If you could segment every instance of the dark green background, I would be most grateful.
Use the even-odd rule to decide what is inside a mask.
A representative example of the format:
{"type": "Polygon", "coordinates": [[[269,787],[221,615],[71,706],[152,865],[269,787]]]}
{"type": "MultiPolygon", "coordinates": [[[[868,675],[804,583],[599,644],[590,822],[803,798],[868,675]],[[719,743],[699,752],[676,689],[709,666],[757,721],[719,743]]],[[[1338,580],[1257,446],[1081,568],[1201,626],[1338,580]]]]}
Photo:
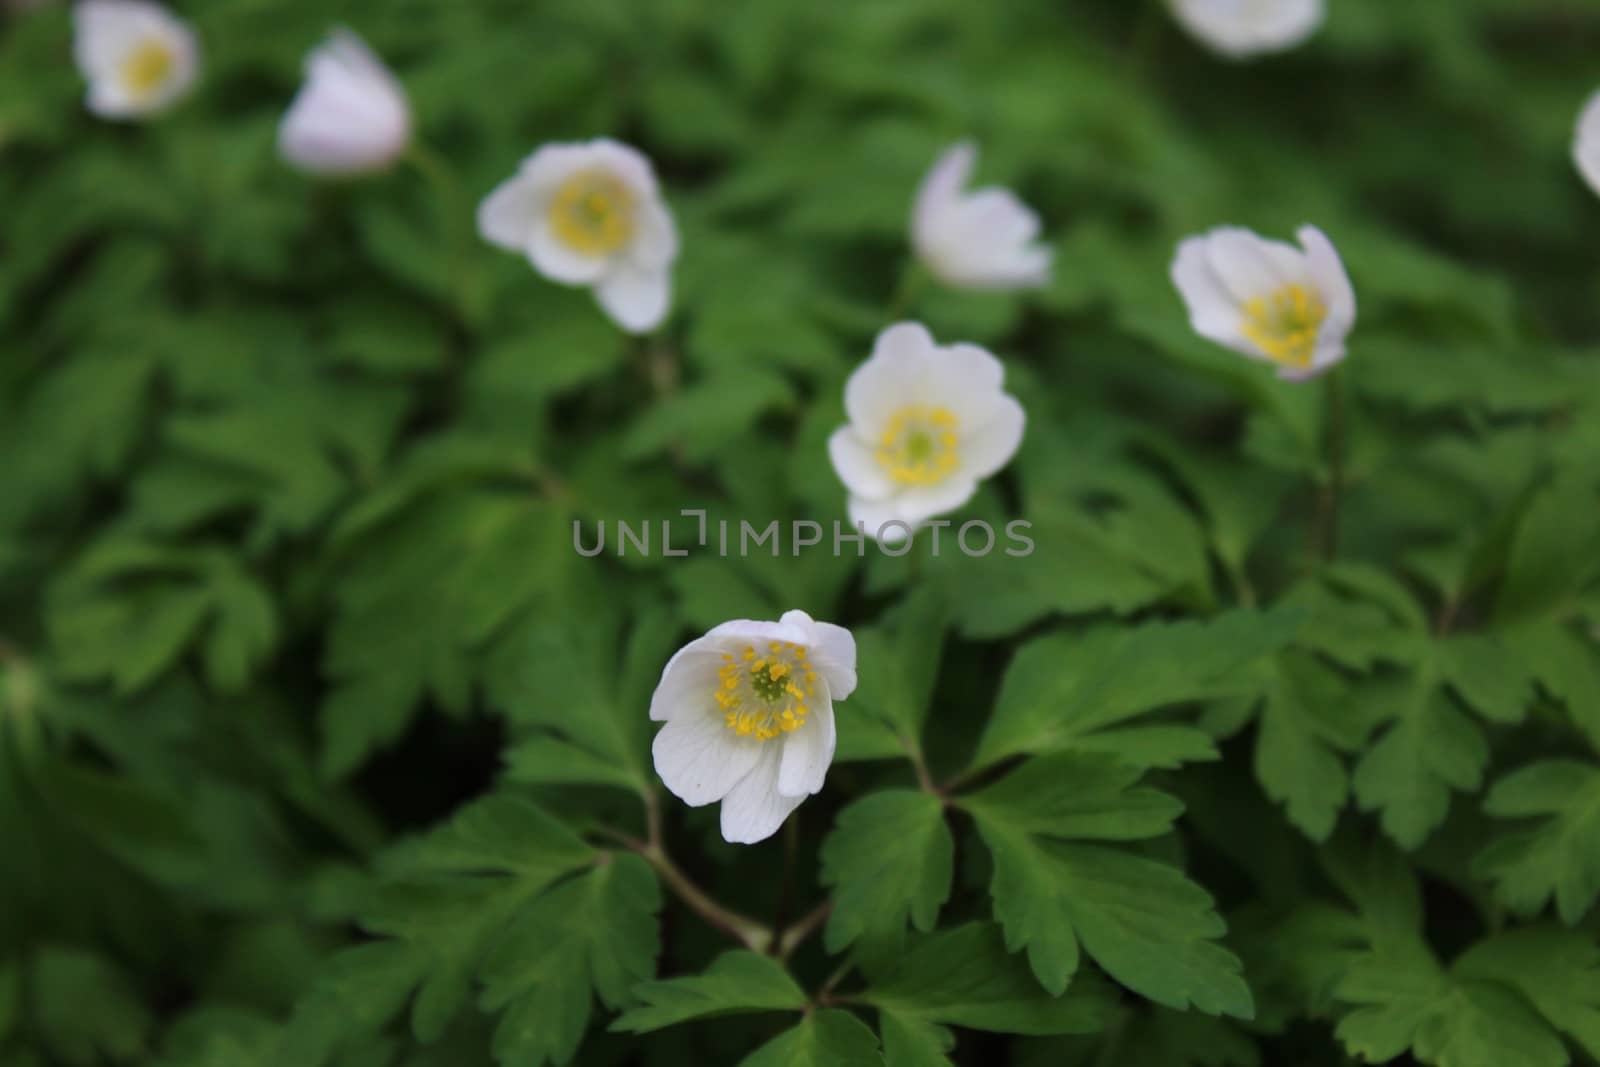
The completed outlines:
{"type": "MultiPolygon", "coordinates": [[[[1459,1067],[1551,1067],[1598,1053],[1600,769],[1600,519],[1600,200],[1575,174],[1568,147],[1580,105],[1600,83],[1600,6],[1586,0],[1333,0],[1326,27],[1294,53],[1234,65],[1188,41],[1155,2],[376,2],[184,4],[202,40],[204,73],[192,96],[150,124],[110,125],[85,113],[64,4],[0,23],[0,1065],[418,1066],[561,1061],[592,1020],[577,1063],[732,1063],[797,1021],[778,1012],[687,1023],[644,1038],[604,1032],[640,977],[695,974],[727,945],[610,835],[642,834],[650,688],[672,648],[720,621],[803,608],[862,636],[862,694],[839,707],[840,759],[784,844],[724,845],[714,817],[662,796],[668,848],[719,899],[764,921],[823,901],[818,858],[847,805],[918,782],[901,749],[925,752],[932,783],[984,783],[1033,759],[1122,760],[1188,807],[1176,830],[1132,846],[1211,892],[1254,998],[1251,1022],[1175,1013],[1081,969],[1111,1007],[1096,1035],[1011,1038],[992,1014],[957,1021],[956,1063],[1143,1067],[1342,1064],[1357,1051],[1459,1067]],[[906,313],[999,354],[1030,418],[1021,453],[963,514],[1032,520],[1039,549],[1030,560],[749,559],[580,559],[570,550],[571,521],[661,518],[689,506],[748,520],[845,517],[823,444],[908,266],[907,222],[915,184],[942,147],[963,136],[981,143],[981,178],[1009,184],[1044,217],[1057,280],[1038,294],[966,294],[922,286],[906,313]],[[552,285],[472,232],[475,203],[541,142],[603,135],[630,141],[653,158],[683,236],[671,321],[646,345],[619,335],[584,293],[552,285]],[[1166,270],[1178,239],[1225,222],[1284,238],[1305,221],[1321,225],[1343,253],[1361,308],[1345,371],[1348,455],[1337,561],[1315,557],[1325,386],[1297,386],[1191,335],[1166,270]],[[317,184],[279,163],[272,143],[305,54],[336,21],[357,29],[398,72],[439,172],[317,184]],[[514,892],[560,842],[622,880],[615,908],[514,892]],[[1061,723],[1134,717],[1175,731],[1086,742],[1061,723]],[[993,762],[972,755],[990,721],[1033,726],[993,762]],[[1552,758],[1521,781],[1557,798],[1531,809],[1491,782],[1552,758]],[[1020,648],[1045,678],[1004,672],[1020,648]],[[404,843],[462,809],[478,818],[404,843]]],[[[939,929],[990,920],[990,855],[960,799],[947,814],[956,862],[939,929]]],[[[877,1058],[876,1037],[821,1015],[796,1032],[877,1058]]],[[[863,950],[836,991],[872,999],[893,954],[863,950]]],[[[1034,1008],[1052,1010],[1019,954],[982,959],[1034,1008]]],[[[789,962],[813,995],[839,962],[813,938],[789,962]]],[[[827,879],[842,892],[873,879],[842,858],[827,879]]],[[[862,943],[902,937],[904,916],[862,943]]]]}

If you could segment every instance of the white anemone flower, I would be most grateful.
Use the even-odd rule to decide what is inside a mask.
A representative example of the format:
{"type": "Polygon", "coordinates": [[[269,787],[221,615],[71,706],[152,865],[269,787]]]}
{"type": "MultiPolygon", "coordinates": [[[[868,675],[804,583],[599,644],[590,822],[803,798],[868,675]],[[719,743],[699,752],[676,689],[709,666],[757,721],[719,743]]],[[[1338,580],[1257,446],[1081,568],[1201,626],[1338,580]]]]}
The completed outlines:
{"type": "Polygon", "coordinates": [[[980,481],[1001,469],[1016,452],[1024,432],[1025,414],[1017,400],[1003,390],[1004,367],[990,352],[974,344],[938,345],[923,325],[909,322],[892,325],[878,336],[871,357],[852,374],[844,389],[848,424],[836,430],[829,440],[830,460],[849,493],[849,519],[884,544],[897,544],[928,519],[961,507],[973,496],[980,481]]]}
{"type": "Polygon", "coordinates": [[[804,798],[821,790],[837,744],[832,701],[846,699],[856,687],[855,638],[844,627],[816,621],[802,611],[792,610],[775,622],[744,620],[726,622],[682,648],[667,664],[650,703],[650,719],[666,722],[653,741],[654,767],[669,790],[692,807],[721,801],[721,832],[729,843],[754,843],[771,836],[804,798]]]}
{"type": "Polygon", "coordinates": [[[408,147],[412,129],[410,109],[404,92],[394,75],[355,33],[340,28],[307,56],[304,82],[279,127],[278,148],[285,161],[309,173],[328,176],[350,176],[382,170],[392,164],[408,147]]]}
{"type": "Polygon", "coordinates": [[[1282,378],[1299,381],[1318,376],[1346,358],[1346,339],[1357,318],[1354,291],[1337,250],[1320,229],[1306,225],[1297,232],[1302,248],[1264,239],[1249,230],[1226,226],[1181,242],[1170,273],[1186,305],[1193,329],[1204,337],[1251,358],[1276,364],[1282,378]]]}
{"type": "Polygon", "coordinates": [[[1596,92],[1589,100],[1580,116],[1575,135],[1573,149],[1574,160],[1580,172],[1593,190],[1600,195],[1600,92],[1596,92]]]}
{"type": "Polygon", "coordinates": [[[88,83],[87,106],[91,112],[105,119],[123,120],[146,117],[167,109],[192,86],[199,69],[199,47],[192,29],[161,5],[143,0],[85,0],[74,7],[74,55],[77,66],[88,83]]]}
{"type": "Polygon", "coordinates": [[[650,161],[636,149],[605,138],[583,143],[545,145],[526,158],[517,173],[493,190],[478,208],[478,226],[483,238],[500,247],[527,255],[538,272],[561,284],[592,287],[600,305],[622,329],[632,333],[648,333],[664,320],[670,301],[670,268],[679,251],[675,223],[662,199],[650,161]]]}
{"type": "Polygon", "coordinates": [[[1050,282],[1052,250],[1033,243],[1041,230],[1038,216],[1007,189],[992,186],[966,192],[977,158],[976,145],[965,140],[943,152],[919,186],[912,219],[912,241],[918,256],[927,269],[944,283],[963,288],[999,290],[1044,286],[1050,282]]]}
{"type": "Polygon", "coordinates": [[[1326,14],[1324,0],[1169,0],[1174,15],[1190,34],[1215,52],[1232,59],[1241,59],[1260,54],[1288,50],[1304,42],[1322,25],[1326,14]]]}

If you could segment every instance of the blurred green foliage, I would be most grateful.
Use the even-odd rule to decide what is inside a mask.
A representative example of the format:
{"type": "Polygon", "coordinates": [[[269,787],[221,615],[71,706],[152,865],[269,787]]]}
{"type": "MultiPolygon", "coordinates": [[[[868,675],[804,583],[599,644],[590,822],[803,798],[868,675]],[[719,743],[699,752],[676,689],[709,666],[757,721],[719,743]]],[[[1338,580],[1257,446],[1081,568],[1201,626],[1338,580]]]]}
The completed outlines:
{"type": "Polygon", "coordinates": [[[1587,0],[1333,0],[1324,30],[1292,55],[1229,65],[1184,39],[1155,0],[494,2],[213,0],[185,6],[203,40],[205,73],[194,97],[150,125],[110,126],[84,113],[64,4],[0,22],[0,911],[0,1064],[354,1067],[552,1063],[1017,1064],[1152,1067],[1415,1061],[1451,1067],[1551,1067],[1600,1057],[1600,254],[1600,206],[1566,155],[1578,106],[1600,82],[1600,8],[1587,0]],[[999,354],[1030,418],[1021,454],[967,511],[1034,522],[1032,558],[854,559],[581,558],[570,549],[571,520],[659,519],[699,505],[718,518],[842,520],[845,500],[822,446],[905,272],[911,191],[940,148],[964,135],[1046,220],[1058,280],[1037,295],[920,291],[908,314],[999,354]],[[626,841],[645,835],[650,691],[669,652],[704,627],[799,607],[857,630],[862,690],[839,709],[840,759],[784,840],[739,850],[716,837],[714,812],[659,802],[670,852],[717,899],[764,922],[833,901],[825,929],[779,962],[734,946],[681,903],[626,841]],[[654,158],[684,237],[672,321],[651,343],[623,338],[589,301],[476,240],[472,205],[539,143],[601,135],[632,141],[654,158]],[[1320,385],[1296,387],[1191,335],[1166,270],[1178,239],[1226,221],[1278,236],[1315,221],[1341,248],[1362,307],[1346,369],[1349,456],[1335,561],[1312,551],[1328,482],[1320,385]],[[313,184],[276,160],[273,137],[307,51],[336,20],[362,33],[405,82],[423,139],[453,174],[444,187],[410,168],[356,184],[313,184]]]}

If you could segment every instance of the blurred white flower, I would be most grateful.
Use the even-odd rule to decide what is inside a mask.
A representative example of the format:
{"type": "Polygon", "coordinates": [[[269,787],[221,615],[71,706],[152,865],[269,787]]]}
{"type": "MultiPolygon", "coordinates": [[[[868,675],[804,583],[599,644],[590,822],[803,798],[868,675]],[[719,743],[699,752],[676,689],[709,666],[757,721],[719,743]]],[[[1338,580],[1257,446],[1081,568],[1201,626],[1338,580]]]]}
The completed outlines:
{"type": "Polygon", "coordinates": [[[408,148],[411,132],[411,117],[404,91],[394,76],[358,36],[349,30],[337,29],[307,57],[304,82],[279,127],[278,146],[283,159],[303,170],[318,175],[345,176],[378,171],[390,165],[408,148]]]}
{"type": "Polygon", "coordinates": [[[953,286],[977,289],[1012,289],[1047,285],[1050,280],[1052,253],[1049,249],[1032,243],[1041,231],[1038,216],[1007,189],[989,186],[966,193],[965,188],[975,166],[977,151],[973,143],[964,140],[943,152],[923,180],[917,193],[912,222],[912,242],[921,261],[940,280],[953,286]]]}
{"type": "Polygon", "coordinates": [[[850,631],[795,610],[786,612],[778,622],[739,620],[724,623],[681,649],[667,664],[650,703],[650,719],[666,723],[653,740],[654,767],[669,790],[692,807],[721,801],[721,831],[730,843],[754,843],[771,836],[804,798],[821,790],[837,744],[832,701],[846,699],[856,686],[856,647],[850,631]]]}
{"type": "Polygon", "coordinates": [[[487,241],[505,249],[526,254],[537,271],[560,284],[592,286],[599,303],[618,325],[632,333],[648,333],[664,320],[670,301],[670,268],[679,251],[675,223],[662,199],[650,161],[635,149],[607,138],[588,142],[544,145],[523,161],[517,173],[492,191],[478,209],[478,230],[487,241]]]}
{"type": "Polygon", "coordinates": [[[1594,191],[1600,195],[1600,92],[1596,92],[1589,100],[1580,117],[1574,138],[1573,155],[1579,171],[1594,191]]]}
{"type": "Polygon", "coordinates": [[[1305,225],[1296,233],[1303,248],[1265,239],[1243,228],[1223,227],[1181,242],[1170,273],[1186,305],[1193,329],[1204,337],[1250,357],[1276,364],[1283,379],[1306,380],[1331,368],[1346,356],[1346,339],[1357,318],[1354,291],[1337,251],[1319,228],[1305,225]]]}
{"type": "Polygon", "coordinates": [[[1174,15],[1190,34],[1217,53],[1236,59],[1293,48],[1309,38],[1322,24],[1326,14],[1324,0],[1169,0],[1174,15]]]}
{"type": "Polygon", "coordinates": [[[925,327],[917,323],[901,323],[885,329],[877,339],[871,357],[852,374],[845,388],[845,405],[850,422],[834,432],[829,441],[830,460],[849,493],[848,509],[851,521],[885,544],[897,544],[928,519],[963,506],[975,492],[979,481],[1001,469],[1012,458],[1022,438],[1026,415],[1017,400],[1003,391],[1004,367],[991,353],[974,344],[937,345],[925,327]]]}
{"type": "Polygon", "coordinates": [[[87,107],[97,116],[118,120],[144,117],[164,110],[191,88],[199,70],[198,42],[189,26],[160,5],[144,0],[85,0],[74,8],[75,31],[74,56],[79,70],[88,82],[87,107]]]}

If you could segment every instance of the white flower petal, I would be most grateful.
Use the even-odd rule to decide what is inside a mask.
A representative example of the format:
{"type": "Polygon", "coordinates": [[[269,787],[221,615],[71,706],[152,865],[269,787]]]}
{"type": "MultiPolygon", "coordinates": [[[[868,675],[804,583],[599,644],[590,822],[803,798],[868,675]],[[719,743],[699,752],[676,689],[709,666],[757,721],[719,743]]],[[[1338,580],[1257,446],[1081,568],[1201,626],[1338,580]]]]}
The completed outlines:
{"type": "Polygon", "coordinates": [[[1244,314],[1239,301],[1223,284],[1212,265],[1205,235],[1183,240],[1171,268],[1171,277],[1186,306],[1192,328],[1203,337],[1251,356],[1260,356],[1259,350],[1240,332],[1244,314]]]}
{"type": "Polygon", "coordinates": [[[1224,57],[1239,59],[1259,54],[1286,50],[1303,42],[1317,30],[1325,19],[1325,0],[1171,0],[1171,7],[1177,19],[1191,35],[1224,57]]]}
{"type": "Polygon", "coordinates": [[[990,419],[1003,394],[1004,367],[997,358],[985,349],[975,344],[960,343],[933,349],[925,358],[919,401],[948,409],[960,419],[958,428],[964,430],[984,424],[990,419]]]}
{"type": "Polygon", "coordinates": [[[713,632],[695,640],[678,651],[668,662],[653,694],[649,714],[651,720],[668,721],[685,711],[694,712],[701,710],[706,706],[705,696],[716,683],[716,673],[728,644],[713,632]]]}
{"type": "Polygon", "coordinates": [[[655,769],[668,789],[690,806],[702,806],[722,799],[757,766],[763,750],[777,747],[736,733],[728,729],[711,699],[711,691],[707,690],[705,697],[710,708],[701,714],[681,714],[669,720],[655,736],[652,748],[655,769]]]}
{"type": "Polygon", "coordinates": [[[508,251],[526,253],[531,243],[535,220],[544,208],[538,199],[536,186],[525,171],[520,171],[495,187],[480,203],[477,213],[478,232],[486,241],[508,251]]]}
{"type": "Polygon", "coordinates": [[[733,620],[719,625],[708,632],[707,636],[721,639],[722,646],[731,651],[746,644],[757,645],[771,641],[804,644],[809,634],[803,629],[782,621],[776,622],[749,620],[733,620]]]}
{"type": "Polygon", "coordinates": [[[921,323],[903,322],[888,327],[879,334],[870,358],[854,371],[846,383],[845,406],[851,422],[865,439],[875,441],[893,413],[908,402],[905,390],[906,382],[920,380],[922,366],[935,347],[932,336],[921,323]]]}
{"type": "Polygon", "coordinates": [[[161,5],[143,0],[86,0],[74,7],[74,58],[88,85],[86,104],[93,113],[108,120],[140,119],[163,111],[188,91],[199,73],[199,43],[191,28],[161,5]],[[129,84],[125,67],[139,49],[154,45],[166,52],[169,62],[158,83],[141,88],[129,84]]]}
{"type": "Polygon", "coordinates": [[[848,498],[847,507],[851,527],[860,529],[868,537],[887,545],[897,545],[905,541],[918,528],[916,523],[906,521],[900,513],[897,497],[865,498],[852,495],[848,498]]]}
{"type": "Polygon", "coordinates": [[[544,205],[540,203],[534,218],[527,248],[529,258],[538,271],[553,281],[570,285],[590,285],[606,277],[612,268],[612,257],[605,255],[592,255],[573,248],[555,235],[548,221],[544,205]]]}
{"type": "Polygon", "coordinates": [[[730,843],[752,844],[770,837],[804,799],[806,795],[784,796],[777,789],[783,745],[763,744],[759,762],[723,799],[720,815],[721,828],[724,839],[730,843]]]}
{"type": "Polygon", "coordinates": [[[670,303],[670,274],[664,269],[640,268],[625,264],[599,280],[595,287],[596,298],[613,320],[628,333],[641,334],[654,329],[664,320],[670,303]]]}
{"type": "Polygon", "coordinates": [[[861,440],[852,427],[847,425],[839,428],[831,435],[828,443],[829,455],[835,470],[849,492],[868,497],[880,497],[890,495],[895,489],[894,483],[877,459],[870,446],[861,440]]]}
{"type": "Polygon", "coordinates": [[[1326,314],[1319,333],[1317,350],[1313,358],[1313,368],[1318,372],[1328,369],[1343,359],[1346,353],[1346,340],[1356,321],[1357,305],[1353,287],[1336,248],[1318,227],[1306,225],[1297,230],[1297,236],[1305,250],[1307,264],[1312,281],[1324,303],[1326,314]]]}
{"type": "Polygon", "coordinates": [[[308,57],[306,79],[279,128],[279,148],[286,161],[314,174],[350,175],[379,170],[391,164],[406,149],[410,138],[410,109],[398,81],[357,36],[348,30],[338,30],[308,57]]]}
{"type": "Polygon", "coordinates": [[[830,704],[826,700],[813,709],[806,725],[782,738],[782,753],[776,791],[786,797],[802,797],[820,792],[836,749],[836,735],[834,715],[830,704]]]}
{"type": "Polygon", "coordinates": [[[1009,190],[993,187],[962,193],[975,164],[976,148],[969,142],[962,142],[941,155],[920,185],[913,214],[912,239],[919,258],[934,275],[947,284],[974,289],[1013,289],[1043,285],[1049,283],[1052,258],[1050,250],[1031,244],[1041,231],[1038,216],[1009,190]]]}
{"type": "Polygon", "coordinates": [[[854,637],[848,629],[831,623],[814,621],[803,611],[791,611],[784,614],[780,621],[807,631],[804,644],[812,649],[812,658],[821,667],[830,700],[846,700],[856,688],[856,645],[854,637]]]}
{"type": "Polygon", "coordinates": [[[629,259],[636,267],[656,271],[665,271],[676,258],[679,251],[679,240],[674,220],[660,200],[650,200],[641,207],[638,220],[639,231],[629,252],[629,259]]]}
{"type": "Polygon", "coordinates": [[[1025,412],[1018,401],[1008,394],[1000,394],[999,399],[987,423],[971,436],[963,435],[960,445],[961,471],[964,476],[979,480],[989,477],[1005,466],[1015,454],[1023,437],[1026,420],[1025,412]]]}
{"type": "Polygon", "coordinates": [[[1573,145],[1573,156],[1580,173],[1595,192],[1600,195],[1600,92],[1596,92],[1589,99],[1579,119],[1573,145]]]}
{"type": "Polygon", "coordinates": [[[969,180],[976,162],[977,150],[975,144],[969,140],[964,140],[953,145],[940,155],[925,176],[917,192],[913,214],[913,243],[918,250],[924,254],[932,241],[936,240],[940,220],[946,211],[958,203],[961,191],[969,180]]]}
{"type": "Polygon", "coordinates": [[[670,268],[680,249],[674,220],[663,201],[649,160],[632,147],[605,139],[581,143],[544,145],[524,161],[515,177],[495,190],[480,206],[479,227],[485,238],[501,247],[525,252],[538,272],[560,284],[593,286],[600,306],[622,329],[639,334],[655,329],[665,318],[672,298],[670,268]],[[589,249],[573,247],[551,220],[551,210],[566,183],[578,175],[601,178],[624,189],[614,209],[629,213],[631,225],[622,226],[589,249]]]}
{"type": "Polygon", "coordinates": [[[1246,229],[1235,227],[1219,227],[1207,236],[1206,250],[1211,267],[1219,281],[1240,305],[1272,291],[1283,285],[1303,280],[1305,272],[1300,263],[1302,254],[1298,250],[1279,242],[1271,242],[1246,229]]]}
{"type": "Polygon", "coordinates": [[[892,501],[898,517],[916,528],[927,520],[960,508],[970,500],[977,490],[977,480],[962,473],[932,486],[912,486],[901,491],[892,501]]]}

